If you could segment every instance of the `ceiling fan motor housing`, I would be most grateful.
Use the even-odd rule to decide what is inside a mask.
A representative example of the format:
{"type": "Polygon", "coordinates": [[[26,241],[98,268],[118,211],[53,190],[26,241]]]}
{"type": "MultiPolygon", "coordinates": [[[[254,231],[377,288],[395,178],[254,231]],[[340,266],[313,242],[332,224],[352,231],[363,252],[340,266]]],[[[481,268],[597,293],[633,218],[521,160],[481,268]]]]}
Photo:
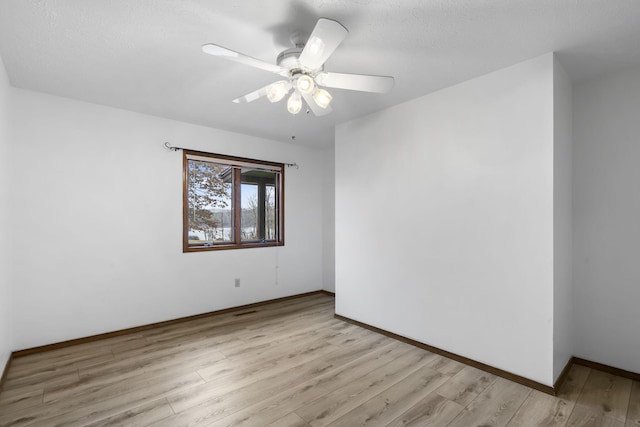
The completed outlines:
{"type": "Polygon", "coordinates": [[[285,50],[278,55],[276,63],[280,66],[291,70],[300,68],[299,57],[303,50],[303,47],[296,47],[285,50]]]}

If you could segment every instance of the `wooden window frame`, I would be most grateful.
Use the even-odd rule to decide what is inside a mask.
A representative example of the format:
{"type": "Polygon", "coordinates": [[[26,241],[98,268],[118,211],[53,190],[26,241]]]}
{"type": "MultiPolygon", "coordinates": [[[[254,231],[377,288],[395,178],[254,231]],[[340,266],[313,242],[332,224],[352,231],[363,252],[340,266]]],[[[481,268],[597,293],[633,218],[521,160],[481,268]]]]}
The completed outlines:
{"type": "Polygon", "coordinates": [[[265,247],[284,246],[284,177],[285,164],[259,160],[183,149],[183,252],[197,252],[265,247]],[[188,197],[188,161],[194,157],[211,159],[212,163],[224,164],[233,168],[232,206],[233,224],[233,241],[226,243],[217,243],[210,246],[198,246],[189,244],[188,197]],[[241,241],[241,217],[242,213],[241,202],[241,170],[243,166],[249,168],[254,167],[258,169],[265,167],[277,172],[279,177],[275,184],[275,198],[277,229],[277,239],[270,241],[241,241]]]}

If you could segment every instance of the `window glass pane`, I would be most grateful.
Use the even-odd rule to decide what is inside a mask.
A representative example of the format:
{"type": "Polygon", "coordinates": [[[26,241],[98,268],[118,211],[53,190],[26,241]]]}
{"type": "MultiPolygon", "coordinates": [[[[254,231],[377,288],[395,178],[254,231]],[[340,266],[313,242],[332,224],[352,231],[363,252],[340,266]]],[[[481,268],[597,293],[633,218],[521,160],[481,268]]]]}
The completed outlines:
{"type": "Polygon", "coordinates": [[[217,243],[226,243],[233,240],[232,190],[233,186],[233,169],[226,165],[196,160],[189,160],[187,175],[187,224],[189,245],[202,246],[211,246],[217,243]]]}
{"type": "Polygon", "coordinates": [[[269,171],[244,168],[241,173],[241,202],[242,208],[241,223],[241,239],[244,241],[272,241],[277,240],[276,202],[275,189],[279,173],[269,171]]]}
{"type": "Polygon", "coordinates": [[[276,240],[278,235],[277,233],[276,198],[276,189],[275,185],[266,185],[265,210],[265,236],[266,240],[276,240]]]}
{"type": "Polygon", "coordinates": [[[241,240],[245,241],[252,240],[258,240],[258,226],[259,220],[258,197],[258,185],[254,184],[247,184],[243,182],[241,185],[241,195],[242,213],[241,220],[242,224],[241,233],[241,240]]]}

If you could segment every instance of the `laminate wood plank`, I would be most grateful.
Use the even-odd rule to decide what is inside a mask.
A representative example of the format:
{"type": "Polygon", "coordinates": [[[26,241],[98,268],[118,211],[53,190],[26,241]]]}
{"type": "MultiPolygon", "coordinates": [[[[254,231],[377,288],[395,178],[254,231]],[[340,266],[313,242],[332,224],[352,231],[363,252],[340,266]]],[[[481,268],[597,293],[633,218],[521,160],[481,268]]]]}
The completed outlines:
{"type": "Polygon", "coordinates": [[[292,412],[286,415],[286,416],[267,425],[264,427],[308,427],[309,425],[301,418],[296,414],[292,412]]]}
{"type": "Polygon", "coordinates": [[[327,425],[334,427],[349,427],[369,425],[386,425],[391,422],[441,385],[450,378],[425,365],[403,379],[327,425]]]}
{"type": "Polygon", "coordinates": [[[237,343],[243,343],[264,342],[275,337],[282,338],[289,336],[295,337],[301,334],[314,334],[317,336],[324,336],[328,337],[337,335],[341,332],[331,330],[330,327],[336,323],[336,319],[332,317],[327,317],[321,320],[317,318],[301,319],[299,318],[283,320],[278,324],[273,324],[256,329],[245,329],[238,331],[234,334],[238,339],[237,343]],[[296,327],[292,329],[291,322],[295,323],[296,327]]]}
{"type": "Polygon", "coordinates": [[[265,306],[256,313],[252,313],[249,315],[260,319],[258,322],[252,322],[246,325],[246,330],[257,330],[266,327],[270,328],[279,324],[282,319],[288,322],[294,319],[301,321],[312,319],[318,320],[325,319],[330,319],[334,316],[325,309],[332,309],[334,303],[330,301],[309,300],[305,302],[298,302],[296,306],[278,307],[265,306]]]}
{"type": "Polygon", "coordinates": [[[21,372],[23,366],[30,370],[30,366],[38,365],[44,362],[48,364],[55,365],[61,363],[66,366],[78,360],[111,353],[109,346],[101,341],[95,341],[95,342],[79,344],[67,347],[44,351],[45,352],[31,354],[26,357],[14,357],[12,360],[12,366],[17,372],[21,372]]]}
{"type": "Polygon", "coordinates": [[[209,354],[204,353],[196,363],[185,359],[181,365],[178,361],[174,361],[169,365],[156,365],[154,369],[146,369],[142,367],[133,371],[126,371],[122,374],[96,377],[84,377],[73,383],[51,387],[46,387],[43,402],[48,403],[72,399],[103,398],[129,392],[131,389],[135,390],[142,384],[152,384],[156,381],[161,381],[165,378],[172,378],[196,373],[194,367],[206,364],[207,360],[216,361],[221,357],[215,353],[209,354]],[[130,381],[122,381],[126,379],[130,381]]]}
{"type": "Polygon", "coordinates": [[[338,362],[338,368],[318,377],[318,384],[331,391],[347,385],[359,380],[364,376],[376,369],[387,364],[401,356],[405,355],[411,352],[415,353],[415,350],[406,345],[397,345],[401,343],[388,343],[380,347],[368,349],[359,348],[350,354],[352,361],[346,361],[340,365],[338,362]]]}
{"type": "Polygon", "coordinates": [[[409,352],[378,368],[362,377],[356,382],[352,382],[329,393],[294,411],[312,426],[324,426],[337,419],[370,399],[382,391],[412,374],[432,359],[432,354],[423,350],[417,349],[414,352],[409,352]]]}
{"type": "Polygon", "coordinates": [[[75,368],[68,368],[60,369],[52,368],[46,371],[40,370],[36,373],[12,378],[6,380],[3,386],[3,390],[9,391],[14,390],[30,391],[31,390],[45,388],[49,386],[72,383],[78,381],[78,370],[75,368]]]}
{"type": "Polygon", "coordinates": [[[592,412],[599,412],[608,417],[624,422],[626,417],[631,389],[632,384],[632,380],[620,377],[600,371],[592,369],[586,381],[579,397],[577,403],[590,408],[592,412]]]}
{"type": "MultiPolygon", "coordinates": [[[[85,426],[112,417],[135,412],[137,408],[158,399],[164,399],[166,396],[192,388],[197,385],[202,383],[202,379],[193,373],[178,377],[173,376],[143,384],[129,392],[104,399],[93,400],[69,411],[69,405],[65,402],[61,402],[56,405],[60,408],[57,415],[47,418],[35,425],[40,426],[54,427],[85,426]]],[[[141,415],[140,420],[145,418],[141,415]]]]}
{"type": "Polygon", "coordinates": [[[254,317],[260,321],[251,321],[244,326],[247,331],[256,330],[260,330],[266,328],[278,327],[283,320],[287,325],[294,321],[306,322],[314,319],[319,321],[330,320],[332,317],[326,308],[331,307],[331,302],[314,302],[310,301],[299,307],[272,308],[264,306],[264,310],[254,314],[241,317],[246,318],[254,317]]]}
{"type": "Polygon", "coordinates": [[[589,374],[590,369],[580,365],[573,365],[558,396],[554,397],[534,390],[531,393],[509,423],[507,427],[540,426],[555,426],[560,427],[566,425],[589,374]]]}
{"type": "Polygon", "coordinates": [[[570,402],[576,402],[591,371],[590,368],[573,363],[567,376],[558,393],[557,397],[570,402]]]}
{"type": "MultiPolygon", "coordinates": [[[[6,379],[9,380],[18,377],[24,377],[26,373],[33,375],[41,372],[45,373],[53,370],[76,369],[107,361],[113,360],[113,355],[107,348],[98,352],[92,352],[89,354],[77,354],[69,352],[64,355],[60,355],[50,360],[40,360],[30,363],[23,363],[13,369],[13,361],[12,368],[9,372],[6,379]]],[[[20,361],[25,358],[18,358],[12,359],[20,361]]]]}
{"type": "Polygon", "coordinates": [[[319,375],[306,385],[320,386],[327,390],[332,390],[349,383],[381,365],[407,353],[418,351],[410,346],[401,346],[391,343],[383,345],[377,334],[369,335],[365,334],[361,340],[348,346],[344,346],[321,357],[329,366],[325,373],[319,375]]]}
{"type": "Polygon", "coordinates": [[[221,354],[211,350],[209,346],[198,343],[192,346],[179,346],[172,348],[167,348],[157,352],[143,353],[136,357],[111,361],[78,370],[80,383],[89,383],[95,379],[102,381],[111,377],[119,379],[137,375],[143,372],[161,371],[172,369],[182,372],[193,367],[202,367],[214,361],[225,358],[221,354]]]}
{"type": "Polygon", "coordinates": [[[370,338],[375,336],[381,346],[382,345],[393,342],[393,340],[389,340],[388,338],[378,334],[374,334],[369,331],[360,329],[360,331],[341,331],[336,335],[326,340],[332,345],[342,346],[351,346],[360,343],[362,339],[370,338]]]}
{"type": "Polygon", "coordinates": [[[255,360],[242,359],[238,360],[227,358],[197,371],[200,375],[209,385],[201,389],[212,389],[221,383],[232,383],[239,387],[273,376],[286,374],[287,370],[338,350],[338,348],[327,344],[320,339],[294,348],[284,355],[280,353],[270,353],[268,357],[259,358],[255,360]]]}
{"type": "Polygon", "coordinates": [[[74,399],[60,401],[6,414],[0,414],[0,425],[9,425],[13,427],[31,426],[54,427],[83,426],[135,408],[150,402],[193,387],[204,382],[195,372],[181,377],[172,376],[152,379],[145,381],[124,383],[115,387],[121,387],[121,393],[115,394],[113,389],[103,392],[97,390],[92,394],[83,395],[74,399]]]}
{"type": "Polygon", "coordinates": [[[132,336],[131,339],[121,341],[113,344],[109,346],[109,349],[114,356],[129,352],[130,351],[149,346],[150,342],[145,336],[140,334],[132,336]]]}
{"type": "Polygon", "coordinates": [[[506,426],[509,421],[520,407],[531,391],[529,388],[502,378],[498,378],[490,385],[455,418],[447,427],[467,427],[473,425],[499,427],[506,426]]]}
{"type": "Polygon", "coordinates": [[[43,396],[44,390],[39,388],[40,389],[35,389],[26,391],[18,390],[13,392],[3,392],[0,396],[0,413],[18,410],[35,406],[41,404],[43,401],[43,396]]]}
{"type": "Polygon", "coordinates": [[[274,336],[273,341],[268,341],[252,343],[245,343],[244,346],[235,344],[229,347],[218,350],[227,357],[236,360],[256,360],[260,358],[268,358],[277,355],[284,350],[285,352],[288,348],[295,347],[302,347],[307,343],[321,341],[327,342],[317,334],[312,334],[308,335],[299,335],[294,337],[280,336],[274,336]]]}
{"type": "Polygon", "coordinates": [[[74,358],[73,362],[66,363],[48,364],[44,362],[38,362],[38,364],[31,366],[31,370],[26,371],[22,370],[18,373],[14,373],[6,380],[5,387],[6,390],[32,390],[55,386],[64,386],[78,381],[79,377],[79,369],[96,364],[113,361],[113,357],[111,353],[106,354],[102,354],[96,357],[86,358],[74,358]]]}
{"type": "Polygon", "coordinates": [[[218,352],[223,346],[231,341],[227,336],[217,337],[199,336],[195,335],[183,340],[156,342],[150,342],[147,346],[120,353],[114,355],[117,360],[130,360],[135,359],[139,361],[151,360],[159,358],[163,356],[177,356],[197,352],[202,350],[218,352]]]}
{"type": "Polygon", "coordinates": [[[594,410],[593,407],[580,404],[576,404],[566,424],[566,427],[624,427],[625,423],[624,422],[608,416],[601,410],[594,410]]]}
{"type": "MultiPolygon", "coordinates": [[[[116,359],[116,360],[96,365],[78,370],[78,376],[80,381],[88,382],[93,380],[104,381],[112,377],[123,379],[137,375],[145,371],[143,365],[144,359],[140,358],[128,358],[123,360],[116,359]]],[[[152,356],[149,357],[153,360],[152,356]]]]}
{"type": "MultiPolygon", "coordinates": [[[[202,368],[225,358],[224,355],[218,352],[214,348],[203,345],[176,349],[173,352],[168,350],[160,352],[154,357],[151,355],[147,355],[133,359],[138,363],[144,372],[152,372],[172,370],[175,372],[181,372],[187,370],[196,370],[202,368]]],[[[79,373],[81,378],[88,372],[80,370],[79,373]]],[[[132,361],[132,359],[127,359],[128,361],[132,361]]]]}
{"type": "Polygon", "coordinates": [[[316,381],[309,382],[277,394],[275,396],[262,400],[255,404],[230,415],[209,425],[208,427],[236,427],[243,426],[248,427],[268,425],[278,420],[291,413],[293,409],[307,404],[322,395],[328,391],[317,385],[316,381]]]}
{"type": "Polygon", "coordinates": [[[430,367],[445,375],[453,376],[459,372],[467,366],[467,365],[448,358],[443,356],[439,356],[432,361],[427,365],[430,367]]]}
{"type": "Polygon", "coordinates": [[[286,349],[289,345],[295,345],[298,343],[320,340],[328,341],[340,335],[339,332],[332,331],[325,327],[330,324],[328,322],[314,325],[300,325],[300,330],[295,333],[282,331],[271,333],[267,332],[261,333],[251,337],[246,337],[233,343],[229,343],[220,350],[226,356],[232,358],[243,358],[247,353],[256,354],[266,348],[282,348],[286,349]]]}
{"type": "MultiPolygon", "coordinates": [[[[303,339],[315,338],[328,340],[340,335],[340,332],[331,330],[329,327],[334,323],[334,320],[322,321],[316,324],[310,323],[299,323],[293,331],[290,324],[284,329],[279,329],[273,332],[267,331],[261,331],[254,335],[246,335],[242,338],[241,342],[245,344],[248,348],[255,345],[266,344],[274,344],[278,342],[294,342],[303,339]]],[[[241,349],[235,349],[228,348],[225,354],[230,357],[242,353],[241,349]]]]}
{"type": "Polygon", "coordinates": [[[357,331],[364,329],[360,327],[351,323],[349,323],[336,319],[337,321],[334,325],[330,327],[332,329],[336,331],[338,331],[346,335],[348,335],[352,332],[359,332],[357,331]]]}
{"type": "Polygon", "coordinates": [[[451,380],[439,387],[436,392],[442,396],[463,406],[467,406],[472,401],[483,391],[497,378],[495,375],[484,372],[470,366],[466,366],[452,377],[451,380]]]}
{"type": "MultiPolygon", "coordinates": [[[[272,325],[273,323],[278,324],[284,319],[288,321],[301,317],[313,317],[312,311],[317,311],[321,316],[325,316],[326,312],[322,311],[322,307],[319,307],[320,302],[316,301],[307,301],[305,302],[298,302],[289,306],[285,306],[277,308],[273,308],[266,306],[261,307],[254,313],[234,318],[234,323],[242,325],[247,329],[257,329],[272,325]]],[[[328,301],[323,304],[331,305],[328,301]]]]}
{"type": "Polygon", "coordinates": [[[507,425],[509,427],[534,427],[538,426],[561,427],[565,426],[575,403],[554,397],[536,390],[532,390],[530,394],[507,425]]]}
{"type": "Polygon", "coordinates": [[[261,347],[257,351],[253,352],[247,349],[246,353],[232,358],[226,358],[197,370],[199,374],[208,381],[227,381],[227,377],[233,375],[237,376],[228,381],[234,380],[239,381],[245,379],[249,379],[258,372],[271,369],[271,367],[282,365],[282,360],[296,360],[309,355],[320,352],[324,354],[328,352],[334,351],[337,347],[327,345],[323,340],[317,340],[312,337],[307,340],[300,341],[286,345],[273,345],[271,350],[261,347]]]}
{"type": "Polygon", "coordinates": [[[368,330],[363,328],[357,327],[359,329],[350,329],[340,330],[339,334],[327,340],[329,343],[340,346],[348,346],[359,343],[364,337],[375,337],[381,344],[392,343],[397,343],[398,341],[388,337],[368,330]]]}
{"type": "Polygon", "coordinates": [[[188,338],[192,336],[218,337],[231,336],[235,337],[236,333],[244,328],[248,319],[244,319],[244,323],[232,317],[224,320],[213,317],[209,318],[205,318],[147,330],[140,333],[151,343],[160,343],[169,341],[176,342],[182,342],[189,341],[188,338]]]}
{"type": "Polygon", "coordinates": [[[222,336],[230,334],[233,335],[238,331],[243,329],[244,325],[231,316],[224,319],[206,318],[151,329],[140,332],[148,341],[158,343],[174,340],[179,340],[183,337],[188,337],[192,335],[198,335],[205,334],[209,336],[222,336]]]}
{"type": "Polygon", "coordinates": [[[325,341],[333,336],[321,331],[322,325],[316,325],[315,328],[304,329],[300,332],[276,335],[276,334],[262,336],[253,340],[239,341],[218,350],[228,358],[240,359],[245,357],[249,358],[264,351],[270,351],[274,353],[281,351],[282,348],[316,340],[321,340],[325,341]]]}
{"type": "Polygon", "coordinates": [[[626,418],[626,427],[640,427],[640,381],[633,381],[632,388],[630,396],[630,401],[626,418]]]}
{"type": "MultiPolygon", "coordinates": [[[[214,394],[219,390],[227,390],[231,387],[237,389],[250,385],[267,381],[271,378],[285,377],[296,371],[304,371],[305,367],[314,366],[310,364],[322,365],[324,369],[331,366],[330,361],[330,355],[339,350],[337,347],[329,345],[319,339],[290,349],[286,353],[282,350],[269,358],[260,358],[248,364],[246,359],[236,360],[227,358],[198,371],[198,372],[207,382],[194,391],[203,396],[214,394]]],[[[178,411],[183,410],[180,401],[184,397],[178,396],[170,400],[173,407],[178,411]]]]}
{"type": "Polygon", "coordinates": [[[54,358],[63,358],[65,354],[69,352],[75,354],[81,353],[88,354],[91,352],[108,352],[110,346],[125,339],[130,339],[132,333],[124,333],[114,336],[96,335],[91,337],[87,337],[72,339],[68,341],[38,347],[19,350],[15,356],[19,360],[23,359],[29,363],[40,360],[54,358]]]}
{"type": "Polygon", "coordinates": [[[89,424],[84,425],[87,427],[102,427],[115,426],[142,427],[151,425],[174,414],[167,400],[163,398],[117,414],[89,424]]]}
{"type": "MultiPolygon", "coordinates": [[[[298,406],[304,406],[309,401],[322,394],[327,394],[327,389],[323,386],[327,385],[335,387],[339,382],[334,381],[334,377],[341,377],[343,373],[348,372],[353,373],[361,364],[346,363],[356,355],[363,354],[363,350],[374,351],[371,355],[367,354],[365,358],[376,358],[376,351],[390,358],[397,357],[411,349],[406,346],[401,346],[399,351],[394,351],[385,347],[375,348],[377,341],[375,334],[369,334],[368,342],[360,342],[342,350],[333,352],[323,359],[334,369],[330,369],[326,372],[291,390],[288,390],[225,418],[213,425],[263,425],[285,415],[298,406]]],[[[354,360],[361,363],[363,358],[354,360]]],[[[360,375],[364,375],[365,372],[360,371],[360,375]]]]}
{"type": "Polygon", "coordinates": [[[225,383],[212,390],[201,387],[195,387],[187,392],[171,396],[168,399],[176,415],[159,422],[157,426],[176,427],[190,427],[207,425],[257,403],[283,390],[295,387],[330,369],[330,366],[321,360],[314,360],[289,369],[287,375],[275,375],[239,388],[233,383],[225,383]]]}
{"type": "Polygon", "coordinates": [[[387,425],[387,427],[403,427],[407,426],[424,427],[438,427],[445,426],[459,414],[465,407],[444,397],[436,393],[430,393],[411,407],[397,418],[387,425]]]}
{"type": "Polygon", "coordinates": [[[83,347],[86,349],[93,348],[91,349],[107,348],[113,352],[113,348],[120,349],[125,349],[128,347],[132,346],[141,341],[146,341],[145,335],[141,332],[132,332],[129,333],[99,340],[80,344],[77,346],[73,346],[74,349],[81,350],[84,352],[83,347]]]}
{"type": "MultiPolygon", "coordinates": [[[[333,307],[334,302],[332,298],[321,295],[316,295],[307,297],[294,299],[276,304],[263,305],[258,309],[263,316],[268,317],[280,317],[288,314],[304,312],[308,312],[308,309],[313,310],[322,305],[333,307]]],[[[251,325],[254,327],[258,327],[259,323],[251,325]]]]}

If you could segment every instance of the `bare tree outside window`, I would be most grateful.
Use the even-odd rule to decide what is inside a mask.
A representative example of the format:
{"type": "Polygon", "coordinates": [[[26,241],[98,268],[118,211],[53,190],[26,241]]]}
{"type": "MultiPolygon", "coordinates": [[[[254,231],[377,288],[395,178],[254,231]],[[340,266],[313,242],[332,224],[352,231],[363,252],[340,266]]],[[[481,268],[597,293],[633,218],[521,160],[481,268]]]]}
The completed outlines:
{"type": "Polygon", "coordinates": [[[201,244],[209,242],[222,241],[231,241],[229,226],[232,200],[231,196],[232,188],[231,179],[224,179],[224,172],[231,169],[227,166],[209,162],[192,160],[188,162],[188,186],[187,205],[189,221],[189,236],[198,236],[196,240],[201,244]]]}

